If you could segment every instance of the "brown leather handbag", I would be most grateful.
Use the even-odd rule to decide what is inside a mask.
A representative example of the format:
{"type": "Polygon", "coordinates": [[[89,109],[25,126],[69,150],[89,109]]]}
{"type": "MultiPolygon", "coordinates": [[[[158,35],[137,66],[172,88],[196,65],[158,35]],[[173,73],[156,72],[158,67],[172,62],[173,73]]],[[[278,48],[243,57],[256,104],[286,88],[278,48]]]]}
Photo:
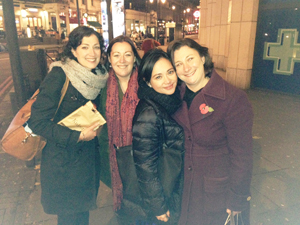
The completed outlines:
{"type": "MultiPolygon", "coordinates": [[[[31,115],[31,109],[32,105],[36,100],[37,96],[39,92],[39,88],[28,101],[18,112],[13,119],[3,137],[1,141],[1,144],[3,151],[19,159],[27,161],[32,160],[36,154],[44,148],[46,144],[46,139],[38,135],[33,134],[25,129],[27,122],[31,115]]],[[[58,107],[53,117],[53,119],[58,110],[67,90],[69,82],[69,78],[67,76],[63,87],[61,91],[61,95],[58,107]]]]}

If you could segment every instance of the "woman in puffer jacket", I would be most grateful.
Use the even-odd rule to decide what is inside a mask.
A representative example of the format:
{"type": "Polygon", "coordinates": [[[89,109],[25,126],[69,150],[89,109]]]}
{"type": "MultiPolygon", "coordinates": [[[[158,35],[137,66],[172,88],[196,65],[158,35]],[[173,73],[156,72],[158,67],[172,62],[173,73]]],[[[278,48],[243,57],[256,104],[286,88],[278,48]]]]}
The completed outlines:
{"type": "Polygon", "coordinates": [[[139,83],[138,96],[140,100],[137,106],[133,120],[133,153],[142,201],[143,203],[142,207],[148,216],[147,222],[151,224],[177,224],[180,215],[181,196],[183,185],[183,172],[184,134],[182,128],[170,116],[181,106],[181,102],[177,85],[177,76],[174,68],[167,54],[159,48],[146,53],[143,58],[139,68],[138,79],[139,83]],[[163,185],[164,181],[159,174],[159,161],[164,147],[168,148],[181,153],[180,162],[166,174],[168,178],[176,173],[177,176],[173,186],[166,189],[163,185]]]}

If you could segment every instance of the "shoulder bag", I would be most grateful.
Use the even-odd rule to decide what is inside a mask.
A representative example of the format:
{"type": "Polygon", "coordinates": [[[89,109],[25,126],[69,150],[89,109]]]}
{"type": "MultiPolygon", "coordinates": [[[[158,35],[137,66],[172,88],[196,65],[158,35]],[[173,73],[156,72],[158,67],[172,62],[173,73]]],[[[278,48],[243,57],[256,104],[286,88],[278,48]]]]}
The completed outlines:
{"type": "MultiPolygon", "coordinates": [[[[31,115],[31,109],[32,105],[36,100],[37,96],[39,92],[39,88],[28,101],[18,112],[13,119],[3,137],[1,141],[1,145],[4,152],[22,160],[29,161],[33,159],[37,153],[45,147],[46,143],[46,139],[38,135],[33,134],[29,127],[28,128],[27,122],[31,115]]],[[[67,90],[69,82],[69,79],[66,75],[66,80],[61,91],[61,95],[59,103],[56,111],[53,117],[54,118],[58,110],[67,90]]]]}

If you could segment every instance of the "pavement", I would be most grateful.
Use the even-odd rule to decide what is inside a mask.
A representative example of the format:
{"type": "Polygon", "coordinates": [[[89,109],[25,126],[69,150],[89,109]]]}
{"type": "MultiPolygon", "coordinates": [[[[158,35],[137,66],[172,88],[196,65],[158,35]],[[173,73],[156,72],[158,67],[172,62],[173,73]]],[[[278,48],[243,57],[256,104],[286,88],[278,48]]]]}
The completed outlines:
{"type": "MultiPolygon", "coordinates": [[[[299,136],[300,132],[300,96],[291,95],[273,91],[254,89],[246,90],[249,99],[252,104],[254,112],[253,140],[254,144],[254,165],[252,182],[251,187],[252,196],[251,205],[251,225],[300,225],[300,140],[299,136]]],[[[14,158],[6,154],[0,148],[0,225],[57,225],[56,216],[44,214],[40,201],[41,188],[40,187],[39,166],[32,168],[28,168],[23,161],[14,158]]],[[[90,213],[90,225],[112,225],[116,224],[112,207],[112,202],[111,189],[101,183],[97,202],[99,207],[90,213]]],[[[13,114],[9,94],[7,94],[0,103],[0,136],[1,138],[13,117],[13,114]]],[[[218,71],[222,77],[224,72],[218,71]]]]}

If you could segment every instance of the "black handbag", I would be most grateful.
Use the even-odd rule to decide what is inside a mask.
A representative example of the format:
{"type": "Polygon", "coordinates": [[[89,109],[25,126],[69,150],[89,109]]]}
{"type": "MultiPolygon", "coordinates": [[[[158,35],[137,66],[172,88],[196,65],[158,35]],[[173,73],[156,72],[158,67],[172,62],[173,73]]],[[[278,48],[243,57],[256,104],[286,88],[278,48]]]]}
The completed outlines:
{"type": "MultiPolygon", "coordinates": [[[[123,198],[121,208],[117,213],[120,217],[125,217],[134,219],[147,220],[147,216],[150,215],[150,212],[146,212],[144,208],[142,208],[143,203],[140,192],[139,187],[135,166],[133,158],[133,154],[132,145],[119,148],[115,146],[117,162],[120,176],[122,181],[123,187],[123,198]]],[[[163,121],[161,119],[161,133],[162,141],[163,145],[161,149],[158,161],[158,168],[159,176],[167,201],[172,201],[171,197],[175,186],[178,180],[183,175],[182,171],[184,160],[183,156],[185,151],[179,151],[168,147],[165,143],[165,134],[163,121]]],[[[152,102],[148,101],[153,107],[156,111],[156,106],[152,102]]],[[[167,224],[171,224],[174,218],[171,217],[167,224]]]]}
{"type": "MultiPolygon", "coordinates": [[[[129,221],[137,219],[145,221],[147,220],[147,214],[142,207],[142,200],[139,189],[138,181],[133,158],[133,154],[132,145],[128,146],[124,146],[119,148],[115,146],[117,162],[120,176],[122,181],[123,189],[123,198],[121,204],[121,208],[117,211],[117,215],[124,221],[131,222],[129,221]]],[[[135,221],[130,221],[133,222],[135,221]]]]}

